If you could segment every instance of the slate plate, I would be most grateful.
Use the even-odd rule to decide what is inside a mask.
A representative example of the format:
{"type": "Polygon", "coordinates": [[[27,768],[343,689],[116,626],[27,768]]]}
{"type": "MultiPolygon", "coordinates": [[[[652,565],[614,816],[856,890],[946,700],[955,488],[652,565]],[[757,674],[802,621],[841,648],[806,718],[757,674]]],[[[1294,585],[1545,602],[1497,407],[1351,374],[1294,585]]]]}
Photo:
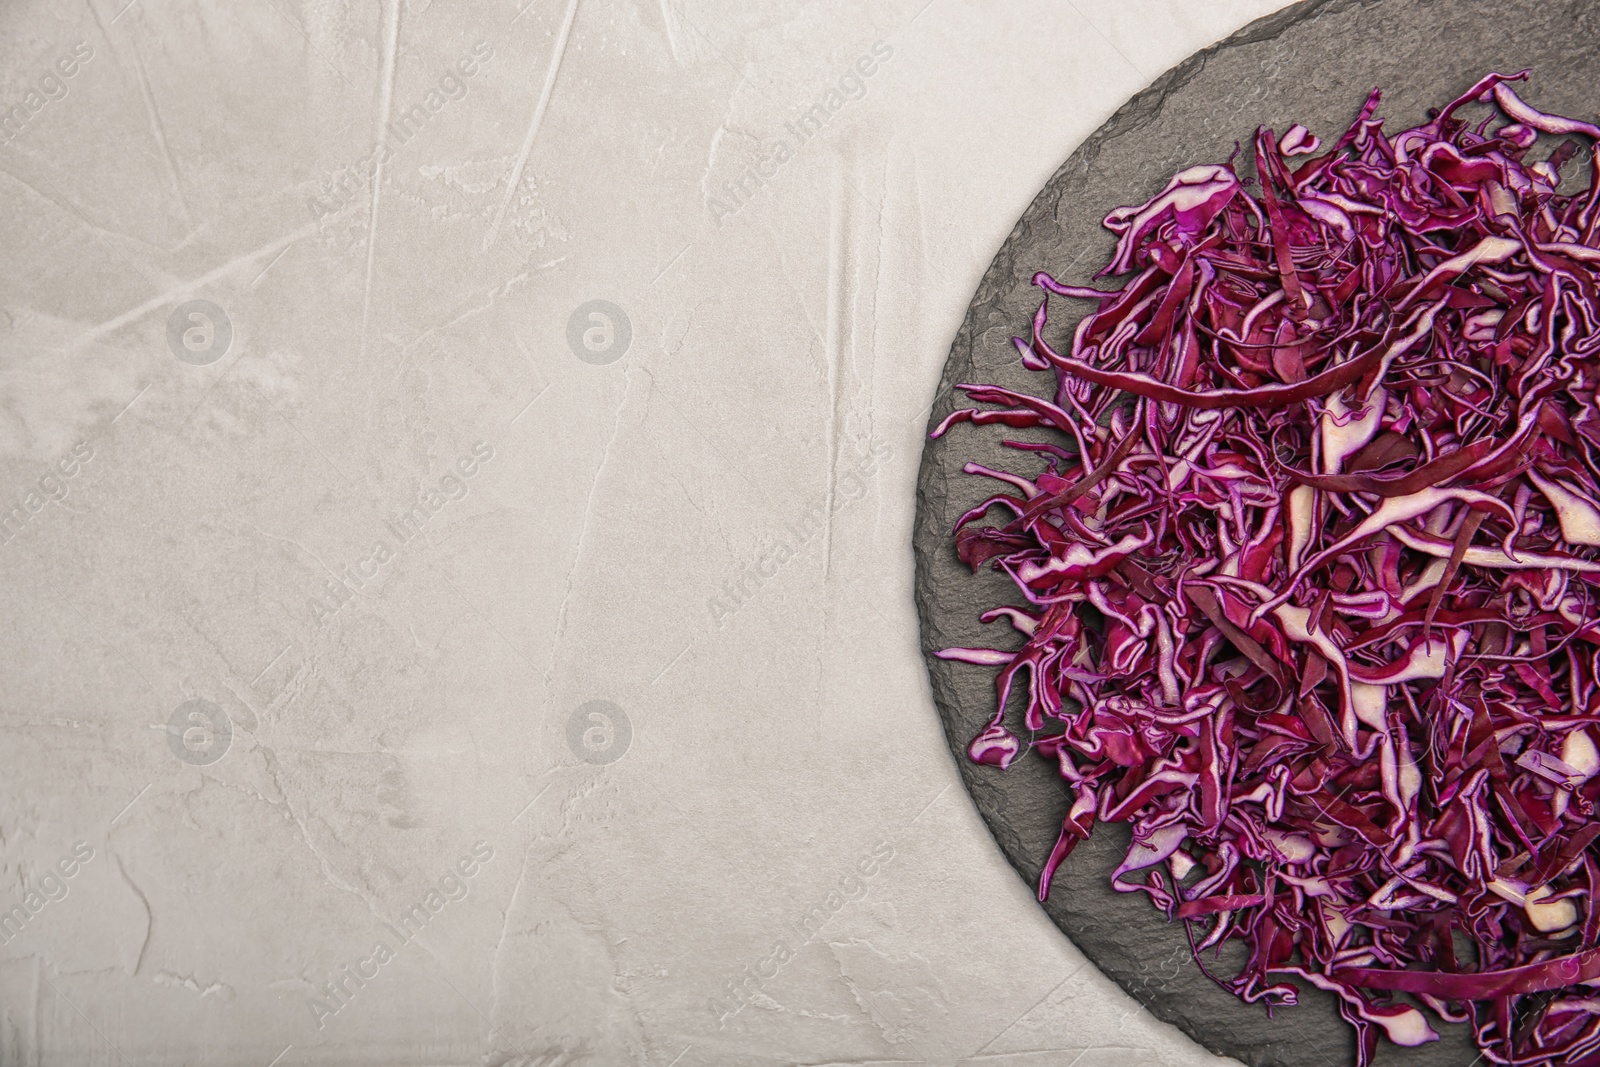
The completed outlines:
{"type": "MultiPolygon", "coordinates": [[[[1135,97],[1073,153],[1021,217],[984,276],[950,352],[929,429],[961,401],[950,389],[958,381],[990,382],[1049,397],[1054,378],[1021,369],[1009,339],[1025,332],[1040,295],[1028,280],[1038,268],[1079,283],[1108,259],[1113,240],[1099,223],[1112,207],[1143,202],[1185,165],[1223,161],[1262,124],[1281,132],[1298,120],[1328,141],[1346,128],[1373,86],[1384,88],[1383,115],[1391,132],[1417,123],[1490,70],[1535,72],[1524,95],[1538,107],[1581,118],[1600,110],[1600,6],[1589,0],[1486,2],[1478,0],[1310,0],[1253,23],[1229,39],[1192,57],[1135,97]]],[[[1009,639],[1000,623],[986,628],[976,618],[989,605],[1019,602],[1008,580],[986,572],[975,577],[957,560],[950,532],[958,516],[990,492],[993,482],[960,474],[965,461],[1014,466],[1019,453],[999,447],[1002,427],[964,427],[923,450],[915,531],[916,589],[924,652],[947,738],[969,791],[1010,864],[1033,886],[1067,809],[1066,795],[1047,760],[1025,757],[1006,771],[972,765],[964,749],[992,713],[994,671],[935,659],[931,652],[952,645],[990,645],[1009,639]]],[[[1244,1005],[1205,978],[1190,958],[1181,925],[1168,925],[1143,894],[1116,894],[1108,876],[1127,849],[1126,829],[1100,825],[1059,870],[1046,912],[1098,967],[1151,1010],[1207,1047],[1256,1067],[1341,1067],[1355,1062],[1353,1031],[1338,1015],[1332,995],[1311,990],[1271,1021],[1262,1007],[1244,1005]]],[[[1382,1043],[1377,1062],[1386,1067],[1466,1067],[1478,1058],[1467,1026],[1441,1026],[1442,1042],[1405,1050],[1382,1043]]],[[[1083,303],[1058,300],[1052,306],[1052,343],[1064,350],[1083,303]]]]}

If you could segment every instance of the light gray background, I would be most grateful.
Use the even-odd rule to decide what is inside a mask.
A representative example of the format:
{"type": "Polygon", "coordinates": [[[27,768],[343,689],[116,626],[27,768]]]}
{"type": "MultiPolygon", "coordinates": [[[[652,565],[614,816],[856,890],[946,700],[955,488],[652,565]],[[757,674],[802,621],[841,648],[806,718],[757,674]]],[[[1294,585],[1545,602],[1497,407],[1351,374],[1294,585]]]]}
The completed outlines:
{"type": "Polygon", "coordinates": [[[927,688],[911,594],[913,485],[926,416],[948,348],[982,273],[1019,214],[1073,147],[1134,92],[1183,57],[1281,5],[1278,0],[749,4],[687,0],[381,3],[10,2],[0,12],[0,111],[18,106],[0,151],[0,560],[0,909],[36,910],[0,948],[0,1064],[615,1064],[1221,1064],[1137,1007],[1061,937],[1005,862],[961,789],[927,688]],[[494,854],[405,946],[390,925],[481,841],[494,854]],[[591,299],[615,304],[632,328],[626,352],[573,350],[568,320],[591,299]],[[383,941],[395,957],[320,1020],[311,999],[383,941]],[[221,741],[168,721],[196,699],[222,709],[232,740],[221,741]],[[441,484],[448,496],[404,544],[388,524],[441,484]],[[46,895],[41,879],[81,841],[94,855],[46,895]],[[493,56],[433,98],[445,72],[482,41],[493,56]],[[802,142],[787,123],[836,101],[825,128],[802,142]],[[861,93],[827,96],[879,44],[861,93]],[[403,141],[391,123],[420,105],[421,130],[403,141]],[[207,320],[173,313],[199,299],[220,309],[207,320]],[[479,447],[471,478],[441,482],[479,447]]]}

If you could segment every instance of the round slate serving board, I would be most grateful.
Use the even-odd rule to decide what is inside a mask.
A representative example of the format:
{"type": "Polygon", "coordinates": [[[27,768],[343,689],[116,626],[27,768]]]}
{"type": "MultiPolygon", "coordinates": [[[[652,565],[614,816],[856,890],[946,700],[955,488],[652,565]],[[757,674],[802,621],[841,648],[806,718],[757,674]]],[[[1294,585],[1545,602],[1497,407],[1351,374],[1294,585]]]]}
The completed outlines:
{"type": "MultiPolygon", "coordinates": [[[[1591,0],[1310,0],[1263,19],[1176,67],[1125,105],[1069,157],[1023,214],[982,279],[947,360],[929,429],[964,401],[950,389],[956,382],[986,382],[1050,397],[1054,376],[1022,370],[1009,338],[1025,332],[1041,295],[1029,282],[1036,269],[1080,285],[1108,259],[1114,241],[1100,222],[1112,208],[1145,201],[1186,165],[1222,162],[1262,124],[1281,133],[1297,120],[1328,141],[1346,129],[1373,86],[1385,89],[1380,112],[1392,132],[1423,121],[1426,109],[1451,100],[1487,71],[1534,70],[1522,94],[1539,108],[1590,119],[1600,110],[1600,5],[1591,0]]],[[[971,573],[956,558],[951,531],[957,517],[992,491],[993,482],[960,473],[967,460],[1008,468],[1026,457],[998,445],[1002,436],[1038,438],[1038,432],[963,426],[923,450],[914,540],[917,596],[924,652],[948,740],[967,788],[1009,862],[1033,886],[1067,809],[1067,796],[1048,761],[1027,755],[1006,771],[971,764],[964,749],[992,713],[994,670],[936,660],[933,651],[954,645],[1017,644],[1003,622],[984,627],[976,616],[991,605],[1021,602],[1004,576],[971,573]]],[[[1103,971],[1153,1012],[1211,1049],[1258,1067],[1339,1067],[1356,1062],[1353,1030],[1339,1017],[1332,995],[1307,989],[1298,1005],[1268,1018],[1264,1007],[1243,1004],[1205,978],[1191,959],[1181,924],[1168,925],[1144,895],[1111,891],[1110,874],[1129,844],[1125,827],[1100,825],[1059,870],[1046,911],[1062,931],[1103,971]]],[[[1439,1025],[1444,1040],[1411,1050],[1382,1043],[1377,1062],[1384,1067],[1468,1067],[1478,1057],[1468,1027],[1439,1025]]],[[[1047,339],[1064,351],[1083,302],[1056,300],[1047,339]]],[[[1225,956],[1217,973],[1236,973],[1225,956]]]]}

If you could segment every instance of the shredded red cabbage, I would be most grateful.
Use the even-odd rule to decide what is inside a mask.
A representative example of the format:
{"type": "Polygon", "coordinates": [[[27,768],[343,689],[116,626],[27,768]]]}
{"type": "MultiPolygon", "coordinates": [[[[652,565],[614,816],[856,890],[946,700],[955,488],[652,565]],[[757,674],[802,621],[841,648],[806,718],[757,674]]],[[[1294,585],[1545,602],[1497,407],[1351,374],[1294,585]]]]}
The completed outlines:
{"type": "Polygon", "coordinates": [[[960,423],[1046,428],[1049,441],[1004,442],[1045,462],[1036,474],[965,466],[1004,485],[956,524],[959,558],[1007,573],[1027,603],[984,612],[1022,633],[1020,650],[947,648],[943,658],[998,667],[996,716],[969,748],[973,760],[1005,768],[1026,748],[1056,761],[1073,801],[1038,885],[1043,900],[1057,867],[1098,820],[1130,823],[1134,842],[1112,880],[1186,923],[1195,952],[1236,940],[1248,951],[1242,971],[1217,980],[1247,1002],[1294,1005],[1293,976],[1336,994],[1367,1065],[1381,1033],[1402,1046],[1438,1039],[1420,1004],[1448,1022],[1471,1022],[1485,1058],[1500,1065],[1600,1064],[1600,750],[1600,397],[1600,153],[1595,125],[1536,111],[1511,89],[1528,74],[1487,76],[1420,126],[1386,136],[1374,94],[1328,152],[1304,127],[1256,133],[1251,179],[1230,163],[1185,169],[1149,202],[1110,213],[1116,255],[1098,277],[1132,274],[1111,292],[1034,277],[1045,294],[1028,338],[1015,340],[1026,368],[1055,373],[1053,401],[982,383],[958,386],[977,406],[952,412],[933,437],[960,423]],[[1063,355],[1045,340],[1051,296],[1096,302],[1063,355]],[[1003,711],[1024,671],[1026,739],[1004,726],[1003,711]],[[1589,188],[1560,194],[1561,168],[1587,150],[1589,188]]]}

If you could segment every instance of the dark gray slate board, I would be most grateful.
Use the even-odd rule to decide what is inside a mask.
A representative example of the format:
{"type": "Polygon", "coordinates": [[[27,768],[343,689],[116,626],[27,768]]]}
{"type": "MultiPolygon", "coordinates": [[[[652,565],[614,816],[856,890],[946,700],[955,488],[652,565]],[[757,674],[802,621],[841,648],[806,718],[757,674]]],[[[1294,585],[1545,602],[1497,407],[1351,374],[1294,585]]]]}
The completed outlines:
{"type": "MultiPolygon", "coordinates": [[[[1028,280],[1040,268],[1079,283],[1108,259],[1113,242],[1100,221],[1115,206],[1142,202],[1185,165],[1223,161],[1262,124],[1281,132],[1297,120],[1328,140],[1345,129],[1373,86],[1385,89],[1384,114],[1391,132],[1424,120],[1426,108],[1444,104],[1489,70],[1535,72],[1523,95],[1538,106],[1578,118],[1600,111],[1600,4],[1593,0],[1310,0],[1253,23],[1230,39],[1192,57],[1134,98],[1072,154],[1022,216],[984,276],[947,361],[929,429],[959,404],[950,387],[958,381],[991,382],[1049,397],[1053,378],[1021,369],[1009,338],[1025,332],[1040,295],[1028,280]]],[[[999,447],[1002,427],[965,427],[923,450],[915,531],[916,594],[933,693],[965,784],[1008,861],[1033,886],[1066,812],[1065,793],[1046,760],[1026,756],[1006,772],[970,764],[964,749],[992,712],[994,671],[935,659],[931,652],[952,645],[989,645],[1010,640],[1001,623],[986,627],[976,620],[981,609],[1018,600],[1004,577],[970,574],[955,556],[950,531],[959,515],[992,491],[993,482],[960,474],[964,461],[1014,466],[1021,454],[999,447]]],[[[1121,827],[1099,827],[1059,871],[1046,912],[1098,967],[1162,1019],[1175,1024],[1205,1046],[1256,1067],[1340,1067],[1355,1061],[1353,1033],[1338,1015],[1331,996],[1313,990],[1269,1021],[1264,1008],[1244,1005],[1206,979],[1189,957],[1181,925],[1167,925],[1142,894],[1116,894],[1108,877],[1128,844],[1121,827]]],[[[1467,1026],[1440,1026],[1445,1040],[1413,1050],[1383,1044],[1377,1061],[1387,1067],[1466,1067],[1477,1059],[1467,1026]]],[[[1082,303],[1057,300],[1053,307],[1051,342],[1064,348],[1082,303]]]]}

